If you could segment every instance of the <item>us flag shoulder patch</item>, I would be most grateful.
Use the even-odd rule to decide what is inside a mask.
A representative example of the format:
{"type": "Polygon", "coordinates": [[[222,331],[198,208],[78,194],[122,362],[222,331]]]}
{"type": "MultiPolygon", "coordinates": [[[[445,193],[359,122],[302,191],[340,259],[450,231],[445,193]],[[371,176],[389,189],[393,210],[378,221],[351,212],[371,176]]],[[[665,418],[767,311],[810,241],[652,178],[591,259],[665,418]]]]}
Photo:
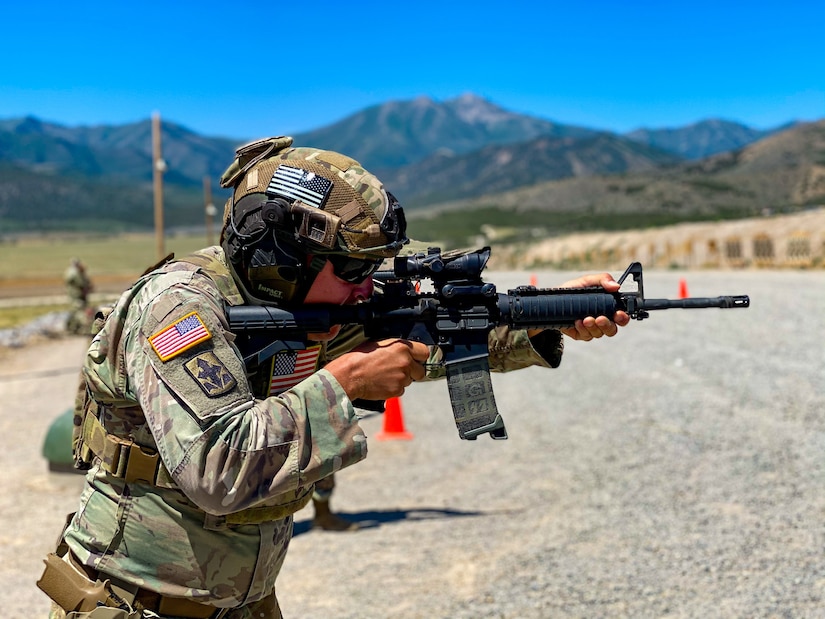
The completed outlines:
{"type": "Polygon", "coordinates": [[[333,186],[332,181],[303,169],[282,164],[276,169],[267,189],[267,193],[273,193],[283,195],[293,199],[298,199],[308,205],[318,208],[322,208],[333,186]]]}
{"type": "Polygon", "coordinates": [[[321,346],[316,345],[302,350],[289,350],[281,351],[273,357],[269,396],[277,395],[289,389],[310,376],[314,373],[321,346]]]}
{"type": "Polygon", "coordinates": [[[205,341],[209,340],[212,336],[197,313],[193,311],[150,337],[149,342],[159,357],[161,361],[165,362],[185,351],[205,341]]]}

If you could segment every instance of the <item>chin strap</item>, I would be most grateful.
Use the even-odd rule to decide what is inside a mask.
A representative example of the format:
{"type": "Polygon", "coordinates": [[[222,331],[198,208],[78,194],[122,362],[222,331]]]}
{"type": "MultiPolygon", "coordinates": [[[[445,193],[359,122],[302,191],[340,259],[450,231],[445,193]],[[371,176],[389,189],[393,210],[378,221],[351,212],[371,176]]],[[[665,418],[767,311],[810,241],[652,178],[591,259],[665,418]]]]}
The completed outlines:
{"type": "Polygon", "coordinates": [[[307,266],[307,268],[304,272],[304,276],[295,293],[289,303],[295,305],[302,304],[315,280],[325,265],[326,259],[318,255],[313,255],[307,266]]]}

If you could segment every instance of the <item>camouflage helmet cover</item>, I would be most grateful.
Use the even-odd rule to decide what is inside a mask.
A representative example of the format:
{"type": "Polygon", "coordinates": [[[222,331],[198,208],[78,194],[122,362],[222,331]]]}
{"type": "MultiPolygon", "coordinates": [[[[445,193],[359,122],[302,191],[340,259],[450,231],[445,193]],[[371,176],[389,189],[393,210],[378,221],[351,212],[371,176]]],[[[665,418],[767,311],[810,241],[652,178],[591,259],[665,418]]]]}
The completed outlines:
{"type": "Polygon", "coordinates": [[[403,210],[392,195],[385,191],[380,181],[354,160],[338,153],[312,148],[293,148],[291,137],[281,136],[257,141],[238,149],[235,160],[221,177],[221,187],[232,188],[233,193],[226,204],[220,242],[226,254],[230,268],[246,299],[253,303],[301,303],[317,275],[327,262],[332,262],[336,275],[354,283],[374,270],[384,258],[395,256],[407,241],[403,210]]]}
{"type": "Polygon", "coordinates": [[[236,159],[221,178],[221,187],[233,187],[233,195],[227,203],[224,215],[224,230],[230,222],[233,207],[246,197],[256,195],[262,198],[285,198],[293,203],[292,210],[298,221],[295,239],[310,252],[346,254],[367,259],[394,257],[406,241],[403,211],[393,196],[386,191],[379,179],[363,168],[358,161],[336,152],[306,147],[292,147],[292,137],[281,136],[257,141],[238,149],[236,159]]]}

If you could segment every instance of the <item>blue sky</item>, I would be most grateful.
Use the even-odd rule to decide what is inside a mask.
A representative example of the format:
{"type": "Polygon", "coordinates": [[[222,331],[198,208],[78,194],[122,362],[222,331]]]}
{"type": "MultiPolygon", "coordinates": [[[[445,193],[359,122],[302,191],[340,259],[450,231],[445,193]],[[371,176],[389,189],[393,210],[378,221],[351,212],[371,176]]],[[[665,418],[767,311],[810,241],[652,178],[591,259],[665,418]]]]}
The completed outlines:
{"type": "Polygon", "coordinates": [[[766,129],[788,121],[825,119],[825,49],[822,44],[825,0],[777,2],[706,0],[645,2],[589,0],[585,2],[422,0],[407,2],[276,0],[97,2],[44,0],[36,3],[6,3],[0,40],[0,119],[30,115],[69,126],[125,123],[149,118],[153,112],[205,135],[245,139],[319,128],[373,104],[425,95],[442,101],[471,91],[509,110],[559,122],[615,131],[681,126],[707,118],[723,118],[766,129]]]}

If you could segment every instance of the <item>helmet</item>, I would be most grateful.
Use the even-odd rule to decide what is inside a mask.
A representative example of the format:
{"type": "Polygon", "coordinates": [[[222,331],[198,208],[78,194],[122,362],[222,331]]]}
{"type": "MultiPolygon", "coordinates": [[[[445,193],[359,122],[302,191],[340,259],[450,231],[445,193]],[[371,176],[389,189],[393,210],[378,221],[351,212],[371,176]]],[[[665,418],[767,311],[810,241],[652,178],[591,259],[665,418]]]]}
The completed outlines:
{"type": "Polygon", "coordinates": [[[281,136],[257,141],[238,149],[235,160],[221,178],[221,186],[234,188],[225,208],[221,242],[234,273],[248,299],[258,303],[300,303],[320,270],[330,261],[338,277],[353,282],[362,281],[377,269],[383,259],[394,256],[407,241],[403,210],[396,199],[384,189],[382,183],[354,160],[336,152],[310,148],[293,148],[291,137],[281,136]]]}

